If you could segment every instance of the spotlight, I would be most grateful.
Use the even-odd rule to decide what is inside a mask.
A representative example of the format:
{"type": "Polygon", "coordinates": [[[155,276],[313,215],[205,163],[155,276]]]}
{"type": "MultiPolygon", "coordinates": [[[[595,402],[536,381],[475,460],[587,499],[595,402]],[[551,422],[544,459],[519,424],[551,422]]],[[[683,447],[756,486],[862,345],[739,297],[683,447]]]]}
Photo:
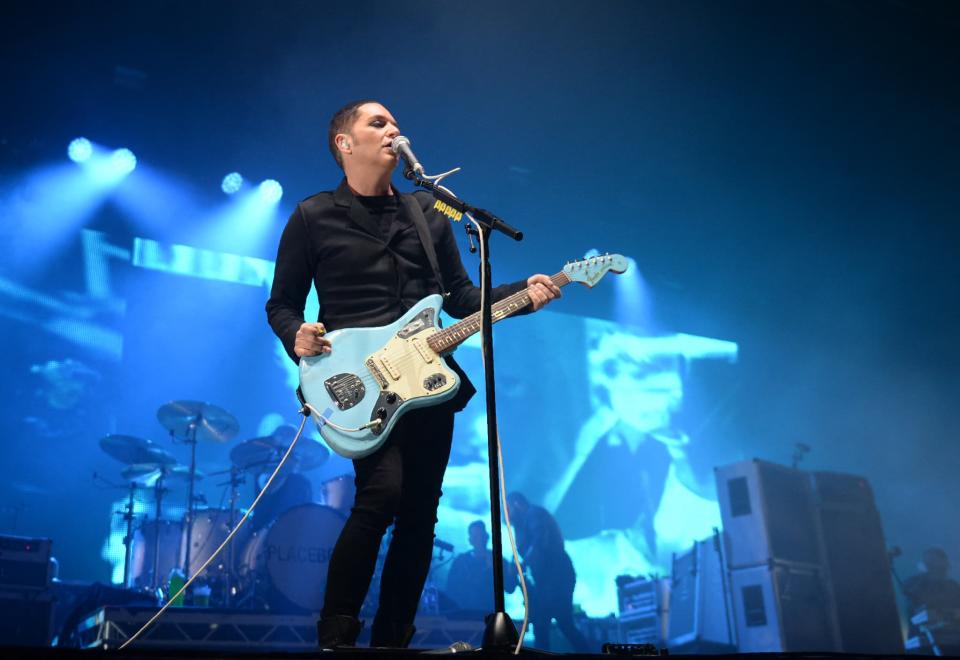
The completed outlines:
{"type": "Polygon", "coordinates": [[[88,139],[80,137],[73,140],[69,143],[67,152],[69,157],[73,162],[80,163],[87,161],[92,156],[92,144],[88,139]]]}
{"type": "Polygon", "coordinates": [[[125,148],[115,150],[111,156],[111,167],[118,176],[122,176],[128,174],[134,170],[137,164],[137,160],[133,152],[125,148]]]}
{"type": "Polygon", "coordinates": [[[259,193],[262,199],[269,203],[276,203],[281,199],[283,192],[282,186],[276,180],[268,179],[260,183],[259,188],[259,193]]]}
{"type": "Polygon", "coordinates": [[[223,178],[221,186],[222,191],[226,194],[231,195],[239,191],[243,183],[243,177],[237,172],[231,172],[223,178]]]}

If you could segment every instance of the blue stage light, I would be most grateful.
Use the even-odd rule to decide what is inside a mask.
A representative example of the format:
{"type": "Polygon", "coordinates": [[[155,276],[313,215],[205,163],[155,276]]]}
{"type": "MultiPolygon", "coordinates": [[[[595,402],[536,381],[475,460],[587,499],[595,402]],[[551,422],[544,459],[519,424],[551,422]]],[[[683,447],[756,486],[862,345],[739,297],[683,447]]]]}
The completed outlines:
{"type": "Polygon", "coordinates": [[[129,149],[121,148],[113,152],[110,163],[112,169],[116,175],[121,176],[128,174],[134,170],[137,164],[136,156],[129,149]]]}
{"type": "Polygon", "coordinates": [[[268,179],[260,183],[259,188],[259,193],[262,199],[269,203],[276,203],[282,198],[283,190],[281,185],[276,180],[268,179]]]}
{"type": "Polygon", "coordinates": [[[87,138],[80,137],[71,141],[68,146],[68,156],[73,162],[80,163],[87,161],[91,157],[93,150],[91,142],[87,138]]]}
{"type": "Polygon", "coordinates": [[[243,176],[237,172],[231,172],[224,177],[222,181],[221,188],[224,193],[231,195],[239,191],[243,183],[243,176]]]}

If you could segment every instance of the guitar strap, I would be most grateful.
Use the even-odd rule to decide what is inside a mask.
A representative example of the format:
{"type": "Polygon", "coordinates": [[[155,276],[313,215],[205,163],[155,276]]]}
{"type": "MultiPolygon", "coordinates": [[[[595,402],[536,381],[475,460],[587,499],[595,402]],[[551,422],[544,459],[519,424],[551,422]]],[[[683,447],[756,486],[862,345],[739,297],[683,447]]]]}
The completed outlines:
{"type": "Polygon", "coordinates": [[[400,197],[409,216],[413,222],[428,260],[433,271],[440,293],[445,300],[449,295],[445,289],[439,267],[434,245],[427,224],[426,218],[415,197],[411,195],[401,195],[400,197]]]}

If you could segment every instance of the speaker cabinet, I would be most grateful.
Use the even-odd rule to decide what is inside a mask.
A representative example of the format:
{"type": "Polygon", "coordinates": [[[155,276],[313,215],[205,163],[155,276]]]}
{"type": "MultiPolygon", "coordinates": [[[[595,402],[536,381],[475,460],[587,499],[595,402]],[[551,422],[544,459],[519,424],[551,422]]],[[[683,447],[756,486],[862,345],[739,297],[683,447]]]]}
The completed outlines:
{"type": "Polygon", "coordinates": [[[53,612],[53,601],[48,593],[29,590],[2,590],[0,594],[0,646],[49,646],[52,632],[53,612]]]}
{"type": "Polygon", "coordinates": [[[848,653],[871,654],[903,654],[904,648],[890,565],[880,517],[871,487],[865,478],[852,475],[824,472],[817,472],[812,475],[824,552],[824,562],[832,585],[841,651],[848,653]]]}
{"type": "Polygon", "coordinates": [[[734,646],[733,625],[720,553],[719,536],[694,543],[692,550],[674,557],[670,593],[670,612],[668,626],[668,646],[674,650],[681,649],[685,652],[705,652],[731,650],[734,646]]]}
{"type": "Polygon", "coordinates": [[[715,474],[725,538],[728,565],[730,569],[766,564],[772,560],[818,565],[820,557],[814,501],[808,473],[759,460],[751,460],[716,468],[715,474]]]}
{"type": "Polygon", "coordinates": [[[904,652],[899,619],[881,521],[869,483],[861,476],[825,472],[809,473],[761,461],[752,460],[717,468],[716,475],[728,562],[734,584],[751,577],[752,585],[740,585],[734,595],[737,606],[741,651],[813,651],[828,650],[867,654],[898,654],[904,652]],[[768,615],[762,625],[747,614],[761,612],[761,601],[768,615]],[[802,610],[802,602],[825,613],[802,610]],[[825,629],[817,622],[827,621],[825,629]]]}
{"type": "Polygon", "coordinates": [[[740,653],[763,652],[797,652],[836,651],[837,647],[831,615],[830,598],[824,575],[817,569],[805,564],[770,563],[772,564],[731,570],[731,582],[740,653]]]}

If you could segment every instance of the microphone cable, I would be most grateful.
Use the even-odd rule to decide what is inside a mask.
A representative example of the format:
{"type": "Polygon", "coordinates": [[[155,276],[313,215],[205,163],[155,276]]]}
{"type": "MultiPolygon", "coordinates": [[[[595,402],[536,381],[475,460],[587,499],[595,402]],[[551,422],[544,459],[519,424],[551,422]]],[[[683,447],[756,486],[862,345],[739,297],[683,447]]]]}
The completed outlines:
{"type": "MultiPolygon", "coordinates": [[[[497,430],[496,447],[500,488],[501,509],[505,520],[508,537],[516,570],[524,601],[524,616],[517,643],[512,655],[519,655],[529,622],[529,599],[527,587],[510,519],[506,496],[506,489],[502,448],[498,425],[497,430]]],[[[486,243],[482,238],[481,227],[474,217],[469,213],[464,213],[481,237],[480,243],[481,277],[481,313],[484,308],[485,302],[484,293],[485,289],[486,269],[482,267],[486,260],[486,243]]],[[[455,193],[438,183],[441,179],[461,169],[457,168],[434,178],[435,184],[444,191],[455,197],[455,193]]],[[[484,368],[487,368],[485,357],[483,332],[481,332],[481,355],[484,360],[484,368]]],[[[502,557],[494,557],[494,561],[502,561],[502,557]]]]}

